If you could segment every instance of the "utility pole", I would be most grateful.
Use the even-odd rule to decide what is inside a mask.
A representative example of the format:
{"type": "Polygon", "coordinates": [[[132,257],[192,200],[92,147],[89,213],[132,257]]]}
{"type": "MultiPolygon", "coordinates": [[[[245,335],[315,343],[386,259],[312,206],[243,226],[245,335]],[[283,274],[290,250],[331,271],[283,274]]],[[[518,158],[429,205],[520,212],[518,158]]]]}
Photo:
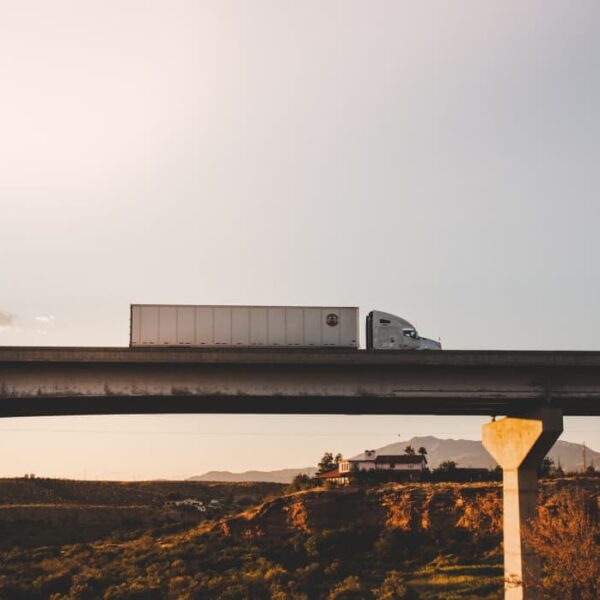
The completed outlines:
{"type": "Polygon", "coordinates": [[[583,471],[581,471],[585,473],[587,467],[586,452],[586,445],[584,440],[583,445],[582,451],[583,455],[583,471]]]}

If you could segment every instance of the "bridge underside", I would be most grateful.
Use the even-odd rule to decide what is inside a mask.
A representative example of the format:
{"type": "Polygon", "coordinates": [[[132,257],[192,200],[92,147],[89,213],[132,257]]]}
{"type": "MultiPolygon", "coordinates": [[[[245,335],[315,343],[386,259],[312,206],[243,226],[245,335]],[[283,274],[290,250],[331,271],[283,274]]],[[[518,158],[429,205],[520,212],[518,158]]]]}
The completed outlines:
{"type": "Polygon", "coordinates": [[[0,417],[56,415],[189,413],[357,414],[519,415],[541,407],[559,407],[565,415],[600,415],[600,352],[513,352],[489,351],[393,352],[272,349],[250,350],[135,349],[121,348],[20,348],[0,348],[0,417]]]}
{"type": "MultiPolygon", "coordinates": [[[[475,399],[470,403],[461,398],[460,404],[449,398],[372,398],[368,397],[358,398],[334,396],[191,396],[102,396],[62,396],[10,399],[2,400],[1,417],[40,416],[142,414],[315,414],[377,415],[424,414],[447,415],[513,415],[529,412],[541,406],[549,406],[540,399],[524,398],[517,402],[475,399]]],[[[578,409],[570,411],[571,415],[588,414],[586,402],[578,403],[578,409]]]]}

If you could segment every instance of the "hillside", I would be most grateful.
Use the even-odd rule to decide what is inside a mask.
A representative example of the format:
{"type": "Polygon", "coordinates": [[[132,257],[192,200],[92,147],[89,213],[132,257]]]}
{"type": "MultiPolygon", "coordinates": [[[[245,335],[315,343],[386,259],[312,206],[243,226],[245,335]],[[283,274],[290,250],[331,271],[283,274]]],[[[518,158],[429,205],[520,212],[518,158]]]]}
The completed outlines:
{"type": "Polygon", "coordinates": [[[286,484],[290,483],[296,475],[301,473],[313,476],[317,471],[315,467],[293,468],[270,471],[264,471],[256,470],[234,473],[227,471],[210,471],[199,476],[192,476],[187,481],[216,482],[264,482],[286,484]]]}
{"type": "MultiPolygon", "coordinates": [[[[226,534],[240,537],[286,536],[299,532],[312,533],[356,523],[366,527],[390,528],[408,532],[439,536],[442,543],[453,552],[464,553],[462,531],[494,540],[499,544],[502,536],[502,484],[493,482],[461,484],[453,483],[392,483],[371,487],[344,486],[329,488],[320,488],[279,497],[238,515],[221,519],[214,527],[226,534]]],[[[552,504],[558,491],[567,490],[570,494],[576,489],[583,489],[600,500],[600,478],[563,479],[540,481],[539,502],[541,507],[552,504]]]]}
{"type": "Polygon", "coordinates": [[[52,545],[59,541],[63,544],[87,542],[109,536],[124,539],[140,531],[173,532],[194,526],[203,521],[241,510],[282,492],[282,485],[267,483],[251,483],[221,484],[194,482],[116,482],[37,478],[33,479],[0,479],[0,549],[21,546],[52,545]],[[189,506],[176,507],[172,503],[187,499],[201,501],[205,507],[202,512],[189,506]]]}
{"type": "Polygon", "coordinates": [[[288,536],[298,532],[310,533],[339,528],[352,523],[360,523],[362,527],[392,528],[414,533],[462,529],[494,536],[499,544],[502,527],[502,496],[501,485],[497,483],[458,484],[452,483],[426,484],[404,484],[393,483],[372,487],[346,486],[316,489],[280,497],[232,517],[226,517],[215,524],[215,528],[228,535],[239,537],[288,536]]]}
{"type": "MultiPolygon", "coordinates": [[[[359,598],[367,600],[398,598],[428,600],[441,598],[498,600],[502,597],[501,510],[501,487],[497,484],[420,484],[416,483],[357,488],[316,489],[273,497],[254,506],[171,531],[144,526],[126,536],[110,534],[82,543],[65,543],[59,528],[54,539],[32,549],[14,544],[0,552],[0,598],[38,600],[49,598],[161,599],[173,598],[232,600],[240,598],[308,600],[359,598]]],[[[600,491],[600,479],[563,479],[542,482],[539,504],[551,510],[560,490],[567,490],[568,497],[581,488],[596,505],[600,491]]],[[[28,507],[24,507],[18,518],[1,526],[2,534],[18,539],[28,507]]],[[[37,526],[44,528],[48,514],[37,521],[37,526]]],[[[82,505],[80,511],[96,510],[91,506],[82,505]]],[[[89,524],[82,520],[79,527],[85,529],[89,524]]]]}
{"type": "MultiPolygon", "coordinates": [[[[427,456],[430,468],[435,468],[442,462],[451,460],[463,467],[486,468],[492,468],[496,466],[495,462],[485,449],[480,441],[456,439],[440,439],[433,436],[412,437],[408,440],[390,444],[378,449],[378,453],[387,454],[402,453],[408,444],[417,449],[422,446],[427,449],[427,456]]],[[[559,440],[548,454],[556,464],[561,464],[564,471],[581,471],[583,463],[583,445],[559,440]]],[[[586,448],[587,466],[593,463],[596,467],[600,469],[600,453],[586,448]]]]}
{"type": "Polygon", "coordinates": [[[247,503],[254,503],[260,501],[270,494],[281,492],[281,485],[266,483],[248,483],[228,484],[174,481],[117,482],[105,481],[84,481],[65,479],[39,478],[0,478],[0,505],[59,504],[122,506],[136,505],[151,506],[161,505],[166,501],[187,498],[206,500],[217,498],[235,497],[247,503]]]}

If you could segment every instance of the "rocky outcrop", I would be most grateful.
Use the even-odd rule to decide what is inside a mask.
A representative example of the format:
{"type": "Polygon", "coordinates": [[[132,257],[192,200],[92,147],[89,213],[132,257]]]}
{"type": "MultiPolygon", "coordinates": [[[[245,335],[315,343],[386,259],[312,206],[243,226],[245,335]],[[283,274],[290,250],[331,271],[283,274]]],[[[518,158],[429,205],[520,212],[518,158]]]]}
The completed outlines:
{"type": "Polygon", "coordinates": [[[374,488],[349,487],[307,491],[281,497],[262,505],[257,509],[221,520],[217,525],[225,534],[247,537],[291,534],[295,532],[309,533],[326,529],[334,529],[355,523],[383,528],[396,528],[407,531],[426,531],[460,527],[470,530],[481,529],[495,533],[499,532],[501,527],[501,489],[499,484],[391,484],[374,488]]]}
{"type": "MultiPolygon", "coordinates": [[[[454,537],[457,530],[474,533],[478,536],[500,536],[502,529],[502,488],[500,483],[482,483],[460,484],[449,483],[427,484],[389,484],[373,488],[351,487],[319,489],[287,495],[265,503],[259,507],[232,517],[224,518],[215,524],[215,528],[228,535],[245,537],[290,535],[297,532],[310,533],[359,523],[363,526],[396,529],[408,532],[433,534],[437,537],[443,537],[446,531],[454,537]]],[[[583,480],[544,481],[540,487],[540,505],[551,501],[552,496],[559,490],[570,486],[585,487],[596,496],[600,496],[600,479],[583,480]]]]}

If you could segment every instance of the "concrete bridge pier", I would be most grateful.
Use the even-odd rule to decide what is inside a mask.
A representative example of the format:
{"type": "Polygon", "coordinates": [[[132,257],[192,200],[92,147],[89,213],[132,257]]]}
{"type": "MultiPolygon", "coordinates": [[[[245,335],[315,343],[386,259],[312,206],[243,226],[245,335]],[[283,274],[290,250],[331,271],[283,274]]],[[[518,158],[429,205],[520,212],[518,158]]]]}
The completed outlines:
{"type": "Polygon", "coordinates": [[[544,408],[536,411],[516,417],[510,416],[484,425],[482,433],[483,444],[503,470],[503,509],[505,600],[534,600],[539,596],[534,586],[541,576],[539,559],[523,539],[525,524],[537,514],[537,469],[548,452],[563,431],[562,409],[544,408]]]}

